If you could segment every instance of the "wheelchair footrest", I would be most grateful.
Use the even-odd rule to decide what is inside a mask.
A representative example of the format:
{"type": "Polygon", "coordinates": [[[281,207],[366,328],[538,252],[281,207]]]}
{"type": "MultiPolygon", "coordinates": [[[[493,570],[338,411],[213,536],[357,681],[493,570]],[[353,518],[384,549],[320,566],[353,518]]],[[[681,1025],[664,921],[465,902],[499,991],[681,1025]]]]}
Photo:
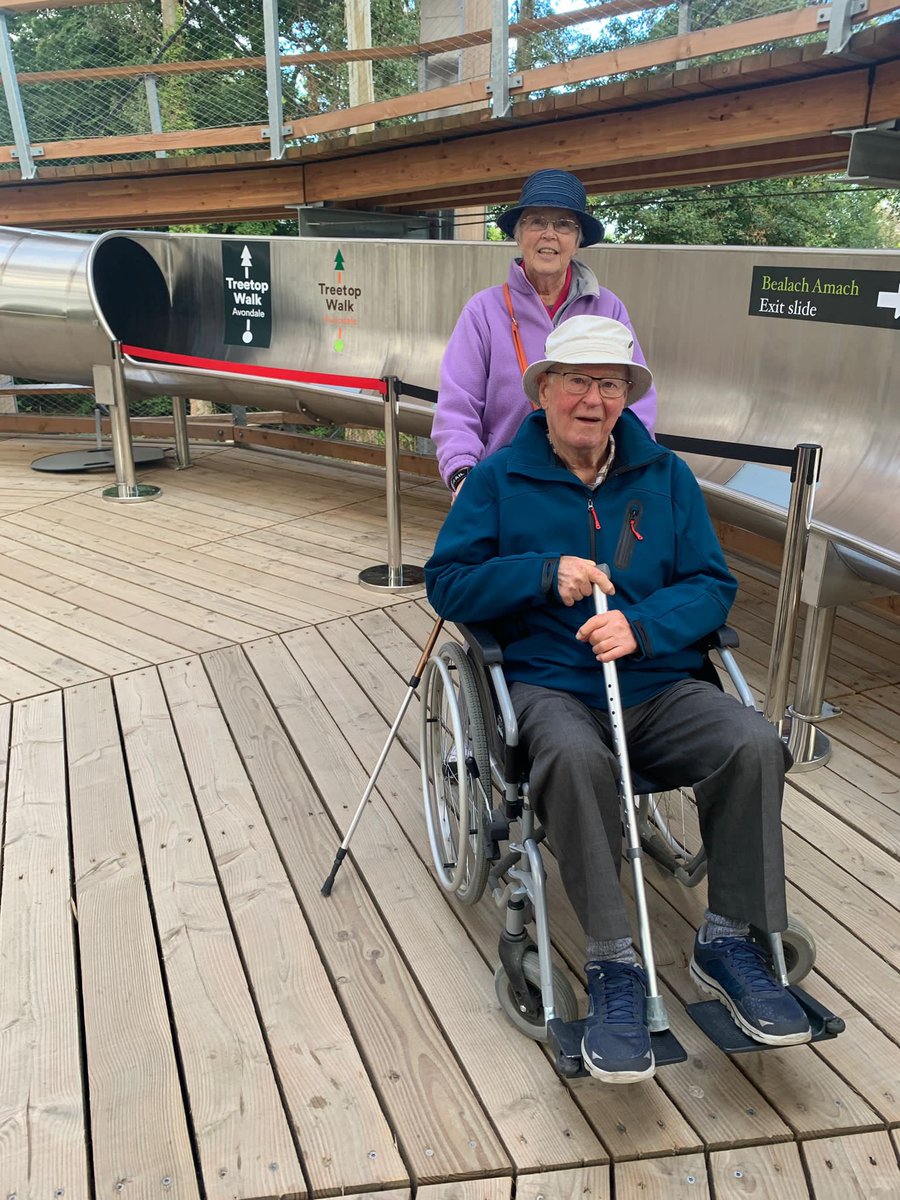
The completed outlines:
{"type": "MultiPolygon", "coordinates": [[[[566,1078],[588,1077],[588,1073],[583,1064],[581,1049],[585,1019],[565,1022],[557,1018],[550,1022],[548,1028],[548,1044],[556,1053],[556,1067],[560,1075],[566,1078]]],[[[661,1066],[686,1061],[687,1053],[670,1029],[650,1035],[656,1065],[661,1066]]]]}
{"type": "MultiPolygon", "coordinates": [[[[733,1020],[727,1008],[719,1000],[713,999],[686,1006],[686,1011],[709,1039],[727,1054],[735,1054],[786,1047],[769,1046],[750,1038],[740,1030],[733,1020]]],[[[844,1031],[845,1025],[843,1019],[831,1012],[798,986],[791,986],[789,990],[807,1014],[812,1034],[811,1041],[815,1042],[836,1037],[844,1031]]]]}

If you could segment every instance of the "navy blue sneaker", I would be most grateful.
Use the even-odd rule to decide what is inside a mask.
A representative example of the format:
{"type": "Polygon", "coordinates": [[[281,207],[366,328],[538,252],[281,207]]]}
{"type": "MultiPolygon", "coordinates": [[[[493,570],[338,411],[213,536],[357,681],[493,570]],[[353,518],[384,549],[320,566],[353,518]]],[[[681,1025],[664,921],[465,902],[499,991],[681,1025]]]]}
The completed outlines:
{"type": "Polygon", "coordinates": [[[635,965],[604,961],[591,961],[586,966],[589,1000],[589,1012],[585,1022],[582,1044],[582,1056],[586,1070],[594,1077],[609,1083],[630,1083],[652,1078],[656,1069],[646,1017],[646,977],[642,969],[635,965]]]}
{"type": "Polygon", "coordinates": [[[799,1002],[774,978],[765,949],[749,938],[721,937],[704,944],[698,937],[695,941],[690,971],[702,991],[715,996],[727,1007],[739,1028],[752,1039],[770,1046],[789,1046],[810,1041],[811,1033],[808,1019],[799,1002]]]}

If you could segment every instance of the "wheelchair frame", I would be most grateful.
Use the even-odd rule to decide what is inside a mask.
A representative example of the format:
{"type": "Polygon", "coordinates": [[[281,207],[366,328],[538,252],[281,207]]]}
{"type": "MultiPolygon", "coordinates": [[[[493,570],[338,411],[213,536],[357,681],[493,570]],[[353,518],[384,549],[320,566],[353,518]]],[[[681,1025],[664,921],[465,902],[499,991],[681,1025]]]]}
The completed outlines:
{"type": "MultiPolygon", "coordinates": [[[[498,907],[507,909],[494,980],[499,1001],[508,1018],[525,1034],[540,1041],[551,1035],[557,1045],[559,1070],[565,1075],[581,1074],[579,1005],[564,973],[553,965],[541,841],[545,839],[529,800],[527,777],[521,759],[518,725],[503,672],[501,647],[484,627],[457,625],[467,644],[444,643],[424,669],[420,728],[422,781],[430,843],[439,884],[465,906],[476,903],[487,885],[498,907]],[[502,809],[491,805],[495,786],[503,797],[502,809]],[[519,837],[510,840],[510,822],[519,822],[519,837]],[[499,842],[509,841],[508,854],[500,857],[499,842]],[[533,920],[534,940],[526,930],[533,920]]],[[[635,804],[624,736],[617,737],[615,713],[621,710],[615,666],[607,663],[604,672],[620,770],[627,857],[632,863],[641,950],[648,979],[648,1018],[658,1065],[683,1059],[684,1051],[668,1031],[668,1018],[657,985],[642,873],[642,850],[686,887],[696,886],[707,872],[704,849],[692,856],[670,830],[648,781],[639,780],[640,802],[635,804]]],[[[761,934],[782,985],[794,985],[813,968],[815,940],[800,922],[791,919],[787,934],[761,934]]],[[[738,1032],[718,1000],[688,1006],[688,1011],[714,1041],[729,1053],[766,1048],[738,1032]]],[[[712,635],[707,650],[715,650],[743,704],[756,706],[732,652],[739,638],[725,626],[712,635]]],[[[844,1023],[795,986],[792,991],[808,1012],[815,1041],[841,1032],[844,1023]]],[[[598,612],[605,609],[605,597],[595,589],[598,612]]]]}

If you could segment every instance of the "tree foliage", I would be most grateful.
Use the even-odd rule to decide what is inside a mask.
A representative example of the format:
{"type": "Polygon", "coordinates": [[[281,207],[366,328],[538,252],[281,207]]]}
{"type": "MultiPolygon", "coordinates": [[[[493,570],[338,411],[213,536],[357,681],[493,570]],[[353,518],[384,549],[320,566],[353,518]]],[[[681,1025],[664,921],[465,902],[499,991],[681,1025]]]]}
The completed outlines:
{"type": "Polygon", "coordinates": [[[663,190],[647,193],[622,193],[600,199],[598,206],[608,226],[608,236],[617,241],[660,244],[794,246],[846,248],[876,248],[897,245],[897,219],[900,214],[896,193],[853,187],[832,176],[748,181],[725,185],[663,190]]]}

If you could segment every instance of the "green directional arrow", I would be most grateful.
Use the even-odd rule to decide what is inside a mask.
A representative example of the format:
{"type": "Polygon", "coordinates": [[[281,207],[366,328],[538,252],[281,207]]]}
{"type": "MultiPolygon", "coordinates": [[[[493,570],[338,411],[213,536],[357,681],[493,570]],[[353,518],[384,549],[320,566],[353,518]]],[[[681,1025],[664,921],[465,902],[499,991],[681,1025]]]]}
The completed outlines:
{"type": "Polygon", "coordinates": [[[338,249],[334,262],[335,271],[341,272],[344,268],[344,260],[340,249],[338,249]]]}

